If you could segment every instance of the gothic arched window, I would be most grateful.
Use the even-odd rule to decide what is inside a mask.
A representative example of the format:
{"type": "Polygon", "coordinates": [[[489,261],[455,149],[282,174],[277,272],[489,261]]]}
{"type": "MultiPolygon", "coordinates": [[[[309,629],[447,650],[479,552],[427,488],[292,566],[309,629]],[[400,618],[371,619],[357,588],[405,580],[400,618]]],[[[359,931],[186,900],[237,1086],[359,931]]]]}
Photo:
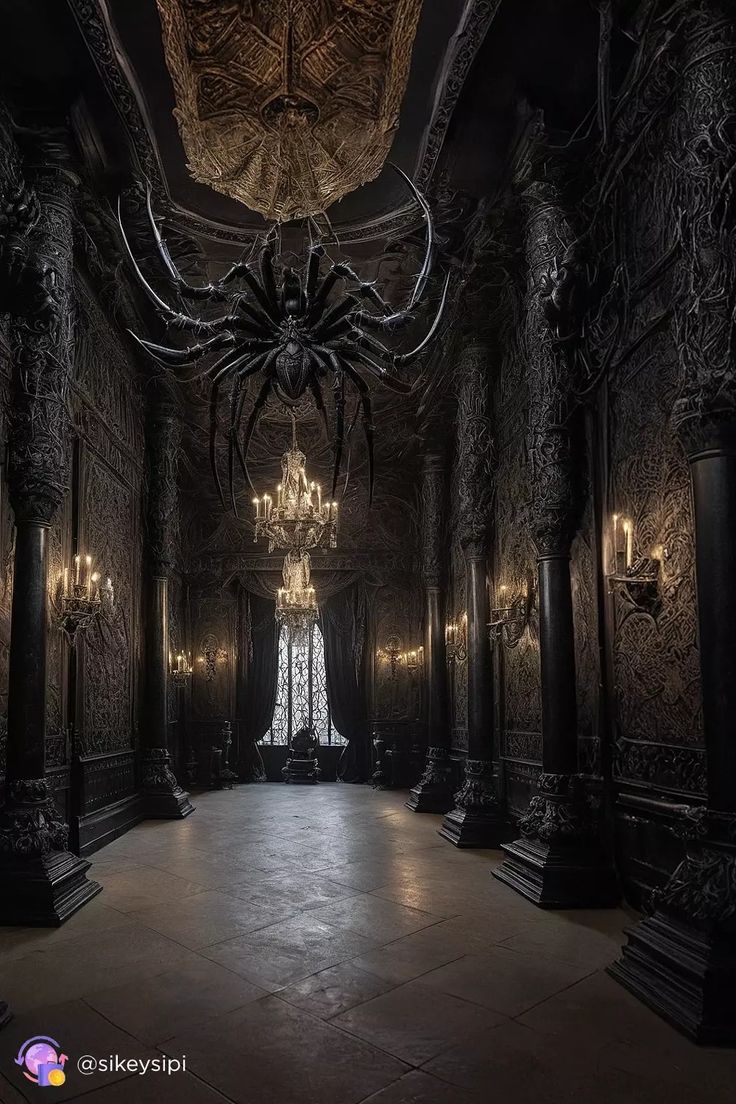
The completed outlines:
{"type": "Polygon", "coordinates": [[[346,740],[335,728],[332,722],[328,703],[323,639],[319,626],[315,624],[307,633],[290,641],[288,632],[281,630],[279,643],[277,698],[270,730],[266,734],[263,742],[279,745],[287,744],[292,734],[306,724],[313,725],[321,744],[345,744],[346,740]]]}

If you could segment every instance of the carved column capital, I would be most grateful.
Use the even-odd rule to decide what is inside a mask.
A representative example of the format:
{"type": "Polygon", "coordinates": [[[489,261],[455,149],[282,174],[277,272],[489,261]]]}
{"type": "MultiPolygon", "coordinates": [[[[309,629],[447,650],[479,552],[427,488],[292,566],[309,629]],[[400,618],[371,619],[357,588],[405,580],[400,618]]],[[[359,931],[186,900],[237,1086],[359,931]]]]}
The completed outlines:
{"type": "Polygon", "coordinates": [[[492,518],[493,498],[492,467],[492,435],[490,417],[490,401],[488,383],[490,350],[488,344],[475,342],[465,346],[460,354],[456,371],[458,397],[456,462],[458,473],[458,490],[459,502],[458,519],[460,543],[467,555],[480,557],[487,553],[492,518]]]}

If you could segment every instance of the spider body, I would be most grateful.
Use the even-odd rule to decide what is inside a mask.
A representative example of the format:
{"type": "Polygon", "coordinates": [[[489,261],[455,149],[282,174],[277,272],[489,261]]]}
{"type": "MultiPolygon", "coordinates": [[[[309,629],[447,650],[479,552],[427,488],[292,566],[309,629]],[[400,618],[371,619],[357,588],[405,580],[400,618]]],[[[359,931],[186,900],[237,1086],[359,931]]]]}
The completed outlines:
{"type": "Polygon", "coordinates": [[[377,335],[402,331],[413,321],[431,272],[434,244],[432,217],[427,203],[402,171],[393,166],[406,182],[424,214],[428,231],[424,261],[406,308],[395,310],[380,294],[373,283],[362,280],[348,263],[331,261],[321,241],[310,240],[303,269],[278,266],[273,231],[263,241],[257,260],[238,262],[216,283],[198,287],[187,283],[176,268],[154,218],[149,188],[147,202],[149,222],[159,255],[170,282],[183,301],[227,303],[227,312],[212,320],[202,320],[168,305],[145,279],[130,248],[119,213],[122,239],[138,280],[169,330],[185,332],[192,342],[185,348],[161,345],[133,336],[151,357],[167,367],[189,370],[183,379],[207,378],[210,382],[210,459],[220,498],[225,501],[217,459],[220,390],[224,384],[229,384],[228,463],[229,498],[235,512],[235,458],[252,487],[247,465],[248,446],[263,407],[272,392],[283,404],[294,405],[309,391],[329,433],[322,384],[330,379],[335,409],[333,497],[340,472],[345,438],[346,394],[352,392],[357,398],[354,422],[360,412],[368,452],[370,500],[374,477],[372,409],[369,380],[401,393],[410,393],[414,386],[396,374],[396,368],[410,363],[428,346],[439,327],[447,295],[449,276],[445,280],[439,307],[423,340],[408,352],[394,353],[377,335]],[[250,378],[260,377],[260,387],[244,430],[242,424],[250,378]]]}

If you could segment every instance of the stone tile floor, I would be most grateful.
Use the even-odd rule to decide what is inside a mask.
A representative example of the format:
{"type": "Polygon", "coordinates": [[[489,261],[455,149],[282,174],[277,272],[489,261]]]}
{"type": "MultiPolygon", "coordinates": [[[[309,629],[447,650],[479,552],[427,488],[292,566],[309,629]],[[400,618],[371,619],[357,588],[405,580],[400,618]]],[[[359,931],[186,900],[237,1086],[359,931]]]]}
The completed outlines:
{"type": "Polygon", "coordinates": [[[213,1104],[227,1100],[244,1104],[467,1104],[499,1098],[506,1104],[660,1104],[718,1104],[736,1099],[736,1052],[695,1048],[602,972],[616,956],[631,916],[622,910],[543,913],[490,876],[499,852],[460,852],[436,836],[440,818],[406,811],[403,794],[339,784],[307,788],[264,785],[196,796],[197,813],[182,822],[146,822],[93,856],[93,874],[105,890],[60,930],[0,929],[0,996],[9,1001],[16,1018],[0,1034],[0,1102],[22,1104],[43,1092],[23,1079],[13,1060],[19,1044],[34,1033],[58,1038],[69,1057],[67,1082],[48,1098],[99,1104],[213,1104]],[[74,1063],[83,1054],[141,1058],[186,1055],[186,1073],[138,1075],[119,1071],[81,1076],[74,1063]]]}

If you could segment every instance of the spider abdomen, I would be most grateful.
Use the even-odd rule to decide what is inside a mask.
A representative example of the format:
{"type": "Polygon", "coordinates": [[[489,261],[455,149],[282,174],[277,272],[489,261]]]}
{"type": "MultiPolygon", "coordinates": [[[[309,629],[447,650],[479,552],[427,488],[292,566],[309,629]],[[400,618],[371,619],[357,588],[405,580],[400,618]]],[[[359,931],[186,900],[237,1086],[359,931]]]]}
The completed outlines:
{"type": "Polygon", "coordinates": [[[305,391],[310,375],[310,355],[306,348],[300,343],[294,340],[289,340],[280,349],[275,359],[275,370],[277,383],[283,393],[288,399],[295,400],[299,399],[305,391]]]}

